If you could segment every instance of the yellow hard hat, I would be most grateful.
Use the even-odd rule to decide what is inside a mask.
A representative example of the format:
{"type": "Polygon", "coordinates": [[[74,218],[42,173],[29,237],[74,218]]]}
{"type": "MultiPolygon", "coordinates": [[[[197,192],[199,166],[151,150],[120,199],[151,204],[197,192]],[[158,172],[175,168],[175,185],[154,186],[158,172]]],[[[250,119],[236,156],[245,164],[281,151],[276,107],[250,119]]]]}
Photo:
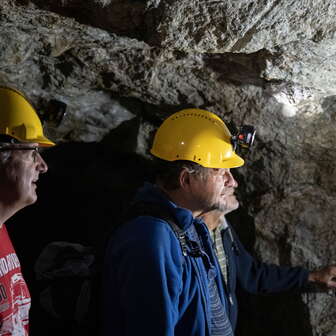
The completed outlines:
{"type": "Polygon", "coordinates": [[[41,146],[54,146],[54,143],[44,136],[41,122],[35,110],[22,93],[14,89],[6,87],[0,87],[0,134],[10,136],[22,142],[38,143],[41,146]]]}
{"type": "Polygon", "coordinates": [[[169,161],[184,160],[192,161],[208,168],[234,168],[244,165],[244,160],[237,155],[234,151],[231,142],[231,134],[223,121],[216,114],[200,109],[185,109],[172,115],[164,121],[155,134],[153,145],[150,151],[153,155],[161,159],[169,161]]]}

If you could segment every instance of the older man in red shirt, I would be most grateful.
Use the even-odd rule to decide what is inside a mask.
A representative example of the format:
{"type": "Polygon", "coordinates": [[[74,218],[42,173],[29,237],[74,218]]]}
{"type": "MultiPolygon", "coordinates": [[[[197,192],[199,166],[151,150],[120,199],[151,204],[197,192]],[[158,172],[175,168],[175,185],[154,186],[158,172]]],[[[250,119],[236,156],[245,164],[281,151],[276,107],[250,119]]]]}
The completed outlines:
{"type": "Polygon", "coordinates": [[[27,206],[34,203],[37,199],[36,189],[39,175],[47,171],[47,165],[39,153],[39,148],[55,145],[44,136],[41,122],[34,109],[27,99],[17,90],[6,87],[0,87],[0,335],[5,336],[28,335],[30,299],[29,291],[21,273],[20,265],[6,228],[5,222],[18,211],[27,206]]]}

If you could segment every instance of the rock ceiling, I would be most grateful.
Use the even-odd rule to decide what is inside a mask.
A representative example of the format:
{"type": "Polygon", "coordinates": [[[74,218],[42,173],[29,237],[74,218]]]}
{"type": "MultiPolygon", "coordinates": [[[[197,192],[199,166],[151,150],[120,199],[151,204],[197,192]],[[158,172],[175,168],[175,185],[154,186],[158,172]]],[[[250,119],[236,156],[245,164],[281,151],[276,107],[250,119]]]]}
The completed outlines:
{"type": "MultiPolygon", "coordinates": [[[[13,85],[23,90],[39,109],[51,137],[58,142],[99,142],[122,122],[138,117],[139,124],[134,151],[146,155],[148,135],[166,115],[185,107],[194,106],[214,111],[228,122],[253,124],[258,128],[255,149],[247,156],[247,165],[238,171],[241,202],[253,218],[257,238],[255,248],[262,260],[315,267],[336,261],[336,229],[335,225],[336,185],[336,34],[336,2],[323,0],[261,0],[257,1],[245,0],[142,0],[65,0],[61,1],[43,0],[22,1],[2,0],[0,11],[0,83],[13,85]],[[64,107],[67,115],[61,114],[64,107]]],[[[301,298],[308,312],[313,335],[335,335],[336,300],[326,294],[315,293],[301,298]]]]}

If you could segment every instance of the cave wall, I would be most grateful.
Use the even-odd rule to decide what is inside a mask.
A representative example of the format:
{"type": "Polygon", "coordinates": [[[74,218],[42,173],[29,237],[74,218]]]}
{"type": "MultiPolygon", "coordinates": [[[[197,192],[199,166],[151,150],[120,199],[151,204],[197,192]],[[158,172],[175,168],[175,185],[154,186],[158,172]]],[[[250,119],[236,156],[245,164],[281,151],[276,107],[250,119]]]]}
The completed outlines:
{"type": "MultiPolygon", "coordinates": [[[[2,0],[0,10],[0,84],[16,86],[27,94],[38,109],[48,133],[60,146],[45,153],[50,168],[40,187],[40,202],[16,217],[16,222],[24,221],[24,216],[43,214],[43,220],[35,219],[34,233],[38,242],[27,257],[22,231],[31,234],[31,226],[20,226],[21,234],[15,232],[19,252],[29,278],[33,279],[31,264],[45,242],[54,239],[86,241],[94,236],[93,222],[105,223],[111,220],[111,203],[117,204],[121,194],[129,196],[148,172],[142,161],[148,158],[148,143],[154,130],[166,116],[182,108],[194,106],[215,112],[227,122],[254,124],[258,130],[254,149],[246,157],[246,165],[234,171],[240,186],[238,193],[242,208],[231,216],[237,230],[252,253],[264,261],[315,268],[335,261],[336,244],[334,219],[336,199],[335,166],[336,120],[336,49],[335,24],[336,4],[332,1],[322,0],[316,1],[270,0],[248,1],[192,0],[188,1],[166,0],[61,0],[2,0]],[[83,235],[69,234],[69,225],[83,235]]],[[[300,295],[288,295],[266,298],[242,295],[239,334],[303,335],[326,336],[336,335],[335,317],[336,301],[331,293],[318,292],[300,295]]]]}

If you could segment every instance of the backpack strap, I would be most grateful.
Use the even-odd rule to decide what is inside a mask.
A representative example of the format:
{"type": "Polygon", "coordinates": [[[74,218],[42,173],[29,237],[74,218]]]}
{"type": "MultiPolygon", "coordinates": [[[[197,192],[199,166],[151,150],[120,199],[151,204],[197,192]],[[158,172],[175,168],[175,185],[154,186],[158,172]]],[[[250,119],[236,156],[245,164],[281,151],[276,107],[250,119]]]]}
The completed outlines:
{"type": "Polygon", "coordinates": [[[188,255],[187,242],[186,235],[184,231],[173,221],[170,219],[165,219],[165,220],[171,227],[179,241],[183,255],[186,256],[188,255]]]}

